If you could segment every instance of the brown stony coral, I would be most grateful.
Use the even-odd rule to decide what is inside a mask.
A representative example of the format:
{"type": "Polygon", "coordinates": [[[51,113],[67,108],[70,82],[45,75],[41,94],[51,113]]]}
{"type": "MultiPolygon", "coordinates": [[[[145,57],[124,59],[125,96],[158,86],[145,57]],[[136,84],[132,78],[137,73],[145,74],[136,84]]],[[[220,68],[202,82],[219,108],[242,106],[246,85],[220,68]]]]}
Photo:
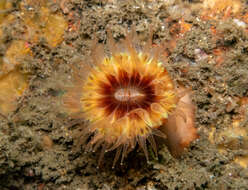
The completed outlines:
{"type": "MultiPolygon", "coordinates": [[[[138,51],[134,43],[136,40],[135,32],[131,32],[123,42],[117,45],[110,34],[108,36],[108,46],[111,52],[111,56],[107,57],[104,56],[104,51],[101,45],[94,45],[92,52],[93,65],[90,69],[83,65],[85,71],[74,70],[76,75],[73,88],[69,88],[64,100],[65,106],[73,113],[74,117],[83,118],[89,121],[88,127],[83,126],[80,139],[81,143],[87,142],[86,150],[95,151],[101,146],[102,150],[100,155],[99,162],[100,162],[105,152],[116,149],[116,155],[113,163],[113,167],[122,153],[121,160],[121,164],[124,158],[130,151],[134,149],[137,143],[143,150],[148,161],[148,153],[146,144],[146,140],[148,140],[156,154],[156,144],[153,135],[165,137],[167,136],[157,129],[167,120],[170,114],[174,113],[176,107],[179,99],[175,90],[174,85],[166,69],[163,65],[162,52],[162,47],[157,46],[153,49],[151,36],[145,47],[138,51]]],[[[189,139],[190,142],[197,137],[189,139]]]]}

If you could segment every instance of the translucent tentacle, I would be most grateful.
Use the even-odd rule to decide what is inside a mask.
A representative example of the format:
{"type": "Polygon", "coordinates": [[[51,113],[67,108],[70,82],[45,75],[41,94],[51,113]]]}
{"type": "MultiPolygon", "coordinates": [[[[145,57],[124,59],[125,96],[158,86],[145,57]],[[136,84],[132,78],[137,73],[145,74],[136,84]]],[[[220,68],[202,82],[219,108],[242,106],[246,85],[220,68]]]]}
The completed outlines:
{"type": "Polygon", "coordinates": [[[112,54],[113,55],[115,55],[117,51],[116,46],[116,44],[112,34],[110,30],[111,29],[107,29],[107,39],[108,37],[107,44],[108,48],[112,54]]]}
{"type": "Polygon", "coordinates": [[[120,156],[120,154],[122,150],[122,146],[121,146],[117,148],[115,156],[113,162],[112,168],[114,168],[116,163],[120,156]]]}
{"type": "Polygon", "coordinates": [[[124,144],[123,147],[122,155],[121,159],[121,163],[119,164],[123,165],[123,161],[125,157],[127,152],[128,144],[124,144]]]}
{"type": "Polygon", "coordinates": [[[144,48],[144,52],[146,52],[148,54],[150,51],[152,46],[153,34],[153,30],[151,25],[149,28],[149,36],[144,48]]]}
{"type": "Polygon", "coordinates": [[[165,134],[159,130],[158,129],[154,129],[153,127],[152,132],[152,134],[157,136],[160,137],[164,138],[165,140],[167,138],[166,134],[165,134]]]}
{"type": "Polygon", "coordinates": [[[157,159],[158,156],[157,149],[157,146],[154,138],[153,135],[149,135],[148,138],[149,143],[150,143],[157,159]]]}
{"type": "Polygon", "coordinates": [[[105,144],[107,143],[103,144],[100,155],[98,161],[98,168],[99,168],[104,156],[104,152],[105,154],[107,144],[105,144]]]}
{"type": "Polygon", "coordinates": [[[143,150],[145,154],[145,156],[147,160],[147,162],[149,162],[148,151],[147,152],[146,138],[142,136],[138,136],[138,143],[143,150]]]}
{"type": "Polygon", "coordinates": [[[85,150],[88,151],[92,151],[93,150],[93,146],[95,146],[95,144],[102,140],[102,135],[98,134],[95,134],[88,143],[85,147],[85,150]]]}
{"type": "Polygon", "coordinates": [[[100,139],[94,146],[92,149],[92,152],[95,152],[101,145],[104,141],[104,139],[100,139]]]}
{"type": "Polygon", "coordinates": [[[113,146],[108,149],[107,150],[107,151],[111,151],[115,149],[123,143],[123,139],[125,138],[122,134],[117,140],[115,144],[111,145],[113,146]]]}

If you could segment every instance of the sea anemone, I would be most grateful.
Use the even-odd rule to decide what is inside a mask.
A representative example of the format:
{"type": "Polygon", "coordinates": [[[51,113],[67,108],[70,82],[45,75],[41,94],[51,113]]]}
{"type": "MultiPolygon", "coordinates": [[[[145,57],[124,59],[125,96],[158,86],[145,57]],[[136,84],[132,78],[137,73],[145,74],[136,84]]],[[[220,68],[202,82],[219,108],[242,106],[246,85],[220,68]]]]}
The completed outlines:
{"type": "Polygon", "coordinates": [[[83,118],[89,122],[87,126],[83,125],[80,133],[80,144],[86,143],[85,149],[88,151],[94,151],[102,147],[98,164],[100,164],[105,152],[116,149],[116,154],[113,163],[113,167],[121,155],[121,165],[124,158],[129,152],[135,148],[137,143],[143,150],[148,162],[148,154],[146,140],[150,143],[157,156],[157,150],[154,135],[166,138],[166,135],[158,129],[168,118],[168,116],[174,112],[180,98],[177,94],[173,83],[164,65],[163,50],[162,46],[152,46],[152,33],[146,45],[142,47],[137,47],[137,39],[136,32],[130,32],[125,39],[118,44],[114,42],[111,32],[108,31],[108,39],[107,44],[111,54],[105,57],[103,46],[95,42],[92,48],[92,63],[88,64],[84,63],[81,70],[73,66],[74,76],[73,87],[67,89],[67,92],[64,98],[64,105],[71,111],[71,115],[75,118],[83,118]]]}
{"type": "Polygon", "coordinates": [[[189,146],[191,142],[199,137],[197,133],[197,131],[195,127],[195,107],[191,99],[192,91],[181,86],[177,88],[176,89],[176,93],[179,98],[176,109],[173,112],[164,123],[160,130],[166,134],[167,138],[167,145],[171,153],[174,157],[179,157],[183,152],[185,148],[189,146]]]}

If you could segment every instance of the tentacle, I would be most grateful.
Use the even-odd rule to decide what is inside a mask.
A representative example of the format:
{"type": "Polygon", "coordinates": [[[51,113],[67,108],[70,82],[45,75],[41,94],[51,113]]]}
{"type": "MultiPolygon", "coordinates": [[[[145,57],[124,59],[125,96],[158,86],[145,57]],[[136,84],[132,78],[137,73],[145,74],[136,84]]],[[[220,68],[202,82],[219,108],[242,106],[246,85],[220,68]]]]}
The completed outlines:
{"type": "Polygon", "coordinates": [[[107,39],[108,37],[107,44],[108,48],[113,56],[114,55],[117,53],[117,49],[116,44],[110,29],[108,27],[107,32],[107,39]]]}
{"type": "Polygon", "coordinates": [[[116,152],[113,162],[112,168],[114,168],[116,163],[120,156],[120,154],[122,150],[122,146],[119,146],[116,151],[116,152]]]}
{"type": "Polygon", "coordinates": [[[99,168],[104,156],[105,152],[106,152],[106,148],[107,144],[105,142],[102,147],[100,155],[98,161],[98,168],[99,168]]]}
{"type": "Polygon", "coordinates": [[[124,135],[121,135],[117,140],[113,145],[111,145],[113,146],[108,149],[107,150],[107,151],[111,151],[115,149],[120,146],[123,142],[124,137],[125,139],[124,135]]]}
{"type": "Polygon", "coordinates": [[[95,134],[85,147],[85,150],[87,151],[91,151],[94,149],[92,147],[97,143],[103,138],[101,134],[95,134]]]}
{"type": "Polygon", "coordinates": [[[152,134],[158,136],[159,137],[163,137],[161,138],[167,139],[167,135],[158,129],[152,128],[152,134]]]}
{"type": "Polygon", "coordinates": [[[152,46],[153,34],[153,30],[151,24],[149,27],[149,36],[147,41],[144,47],[144,53],[145,51],[148,55],[149,54],[152,46]]]}
{"type": "Polygon", "coordinates": [[[147,148],[146,141],[146,137],[142,136],[138,136],[138,143],[142,149],[144,151],[147,162],[149,162],[149,160],[147,148]]]}
{"type": "Polygon", "coordinates": [[[90,126],[87,127],[81,131],[76,130],[76,131],[73,135],[73,136],[75,140],[75,148],[78,149],[79,149],[79,148],[81,145],[86,143],[91,135],[90,126]]]}
{"type": "Polygon", "coordinates": [[[157,159],[158,156],[157,149],[157,146],[154,138],[152,134],[150,135],[149,135],[147,139],[148,139],[149,143],[150,143],[157,159]]]}
{"type": "Polygon", "coordinates": [[[96,141],[96,145],[95,143],[94,146],[92,148],[92,152],[94,152],[101,146],[104,141],[104,139],[100,139],[97,143],[96,141]]]}
{"type": "Polygon", "coordinates": [[[119,164],[123,165],[123,161],[126,155],[128,147],[128,144],[124,144],[123,147],[122,155],[121,159],[121,163],[119,164]]]}
{"type": "Polygon", "coordinates": [[[102,44],[99,44],[96,36],[94,36],[94,41],[93,39],[91,50],[92,48],[91,54],[93,63],[92,63],[93,65],[91,66],[94,66],[100,64],[102,60],[104,57],[104,48],[102,44]]]}

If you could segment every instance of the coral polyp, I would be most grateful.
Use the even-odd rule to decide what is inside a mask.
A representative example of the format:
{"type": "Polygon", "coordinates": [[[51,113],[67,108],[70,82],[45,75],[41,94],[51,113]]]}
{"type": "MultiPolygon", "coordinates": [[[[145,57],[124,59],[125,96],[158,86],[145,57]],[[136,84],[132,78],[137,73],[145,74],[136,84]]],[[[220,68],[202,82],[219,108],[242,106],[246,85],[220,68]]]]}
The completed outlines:
{"type": "MultiPolygon", "coordinates": [[[[66,105],[72,112],[79,111],[77,117],[82,117],[89,121],[89,125],[82,130],[81,143],[87,141],[86,150],[94,151],[101,146],[102,150],[100,157],[100,162],[104,152],[117,149],[113,166],[122,153],[121,164],[125,156],[138,144],[143,150],[148,161],[148,154],[146,142],[148,140],[156,154],[156,144],[153,136],[167,136],[162,133],[158,129],[173,111],[175,109],[178,99],[175,93],[173,83],[165,67],[159,58],[159,51],[143,47],[144,51],[137,51],[134,45],[131,42],[133,37],[130,33],[123,43],[117,46],[110,37],[108,45],[111,52],[111,56],[100,57],[100,55],[104,55],[103,50],[100,45],[94,46],[92,56],[94,64],[85,75],[85,69],[83,73],[76,78],[74,87],[69,89],[64,101],[66,105]],[[122,51],[116,48],[121,47],[122,51]]],[[[152,48],[152,43],[147,46],[152,48]]],[[[81,72],[75,70],[77,74],[81,72]]]]}

